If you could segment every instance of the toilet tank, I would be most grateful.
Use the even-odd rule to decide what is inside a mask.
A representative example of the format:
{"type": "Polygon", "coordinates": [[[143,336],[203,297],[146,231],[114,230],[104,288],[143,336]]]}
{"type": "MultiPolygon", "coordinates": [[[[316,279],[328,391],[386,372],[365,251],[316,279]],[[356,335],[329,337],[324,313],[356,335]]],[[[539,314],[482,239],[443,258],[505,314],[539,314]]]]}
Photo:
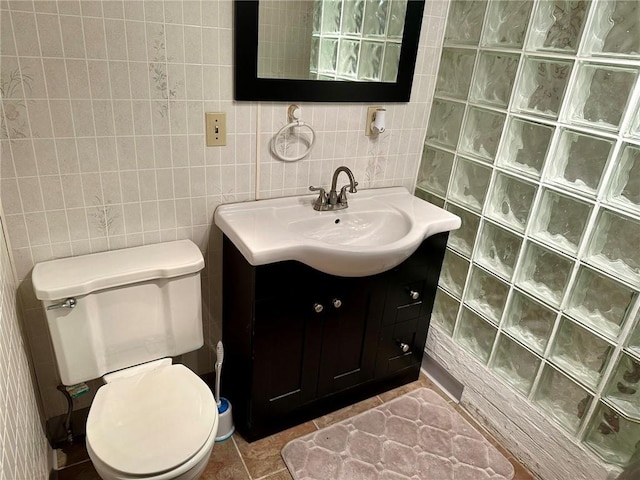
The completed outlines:
{"type": "Polygon", "coordinates": [[[196,245],[189,239],[61,259],[39,263],[33,269],[32,280],[36,296],[43,302],[56,358],[63,384],[70,385],[100,377],[107,373],[163,357],[174,356],[198,349],[203,345],[200,270],[205,266],[202,254],[196,245]],[[51,308],[71,298],[75,300],[75,307],[51,308]]]}

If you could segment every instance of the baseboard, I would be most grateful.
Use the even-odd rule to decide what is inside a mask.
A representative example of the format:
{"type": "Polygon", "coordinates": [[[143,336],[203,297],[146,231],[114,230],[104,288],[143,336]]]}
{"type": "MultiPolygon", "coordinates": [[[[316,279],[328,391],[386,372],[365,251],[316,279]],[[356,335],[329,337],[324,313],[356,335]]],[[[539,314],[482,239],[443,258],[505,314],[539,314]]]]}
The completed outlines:
{"type": "Polygon", "coordinates": [[[421,366],[421,371],[446,394],[456,403],[459,403],[465,386],[460,382],[426,352],[425,351],[421,366]]]}

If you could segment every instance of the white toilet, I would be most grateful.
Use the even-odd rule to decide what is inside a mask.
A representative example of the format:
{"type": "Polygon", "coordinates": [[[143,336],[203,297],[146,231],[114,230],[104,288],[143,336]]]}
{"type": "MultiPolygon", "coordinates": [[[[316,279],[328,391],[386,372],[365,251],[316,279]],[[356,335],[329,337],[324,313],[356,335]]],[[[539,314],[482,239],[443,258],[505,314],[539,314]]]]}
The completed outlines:
{"type": "Polygon", "coordinates": [[[99,388],[91,406],[86,427],[86,442],[89,455],[98,474],[105,480],[115,479],[188,480],[198,478],[206,466],[213,447],[218,427],[218,411],[211,390],[197,375],[183,365],[171,363],[171,357],[198,349],[203,345],[200,276],[204,261],[198,248],[190,240],[184,240],[43,262],[34,267],[32,277],[35,294],[43,303],[63,385],[72,385],[103,376],[106,384],[99,388]]]}

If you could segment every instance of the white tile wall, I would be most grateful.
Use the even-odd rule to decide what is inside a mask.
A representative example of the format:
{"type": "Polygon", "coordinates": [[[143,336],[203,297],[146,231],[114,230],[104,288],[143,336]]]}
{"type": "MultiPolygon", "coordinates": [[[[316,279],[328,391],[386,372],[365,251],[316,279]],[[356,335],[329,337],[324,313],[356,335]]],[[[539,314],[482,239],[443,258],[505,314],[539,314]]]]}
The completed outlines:
{"type": "MultiPolygon", "coordinates": [[[[286,121],[287,103],[236,103],[233,99],[232,6],[231,0],[137,1],[0,1],[0,74],[2,81],[3,110],[0,119],[0,168],[1,196],[19,278],[26,303],[38,380],[47,417],[64,413],[64,404],[55,388],[58,381],[40,308],[31,291],[29,273],[34,263],[52,258],[191,237],[206,254],[208,268],[203,277],[206,345],[191,365],[200,372],[211,371],[213,347],[220,335],[220,235],[211,227],[213,211],[220,203],[306,193],[309,185],[327,185],[336,166],[349,165],[363,188],[397,185],[413,187],[432,98],[448,0],[426,2],[411,103],[386,105],[388,130],[378,140],[363,136],[367,104],[302,104],[302,118],[316,129],[317,141],[311,156],[297,163],[286,163],[273,159],[267,147],[271,138],[286,121]],[[205,148],[203,118],[207,111],[226,111],[228,135],[226,147],[205,148]]],[[[84,396],[79,405],[86,405],[92,397],[84,396]]]]}
{"type": "Polygon", "coordinates": [[[0,478],[9,480],[16,479],[48,479],[50,450],[43,432],[35,391],[36,387],[32,381],[27,350],[25,346],[17,312],[17,283],[11,263],[5,235],[5,230],[0,211],[0,478]]]}

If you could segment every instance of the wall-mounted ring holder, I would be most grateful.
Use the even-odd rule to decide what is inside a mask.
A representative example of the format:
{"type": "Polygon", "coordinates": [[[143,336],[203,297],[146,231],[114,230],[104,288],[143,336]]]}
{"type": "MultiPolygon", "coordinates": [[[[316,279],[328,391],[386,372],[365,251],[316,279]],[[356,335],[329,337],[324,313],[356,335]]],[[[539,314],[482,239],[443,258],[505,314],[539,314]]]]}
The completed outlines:
{"type": "Polygon", "coordinates": [[[275,157],[283,161],[291,162],[298,161],[307,156],[310,152],[315,142],[315,130],[308,124],[300,120],[301,116],[301,108],[297,105],[293,104],[289,106],[287,111],[289,122],[279,130],[271,140],[271,151],[275,157]],[[308,129],[310,133],[310,137],[301,134],[299,130],[304,128],[308,129]],[[297,155],[288,155],[288,150],[292,150],[295,146],[297,155]]]}

